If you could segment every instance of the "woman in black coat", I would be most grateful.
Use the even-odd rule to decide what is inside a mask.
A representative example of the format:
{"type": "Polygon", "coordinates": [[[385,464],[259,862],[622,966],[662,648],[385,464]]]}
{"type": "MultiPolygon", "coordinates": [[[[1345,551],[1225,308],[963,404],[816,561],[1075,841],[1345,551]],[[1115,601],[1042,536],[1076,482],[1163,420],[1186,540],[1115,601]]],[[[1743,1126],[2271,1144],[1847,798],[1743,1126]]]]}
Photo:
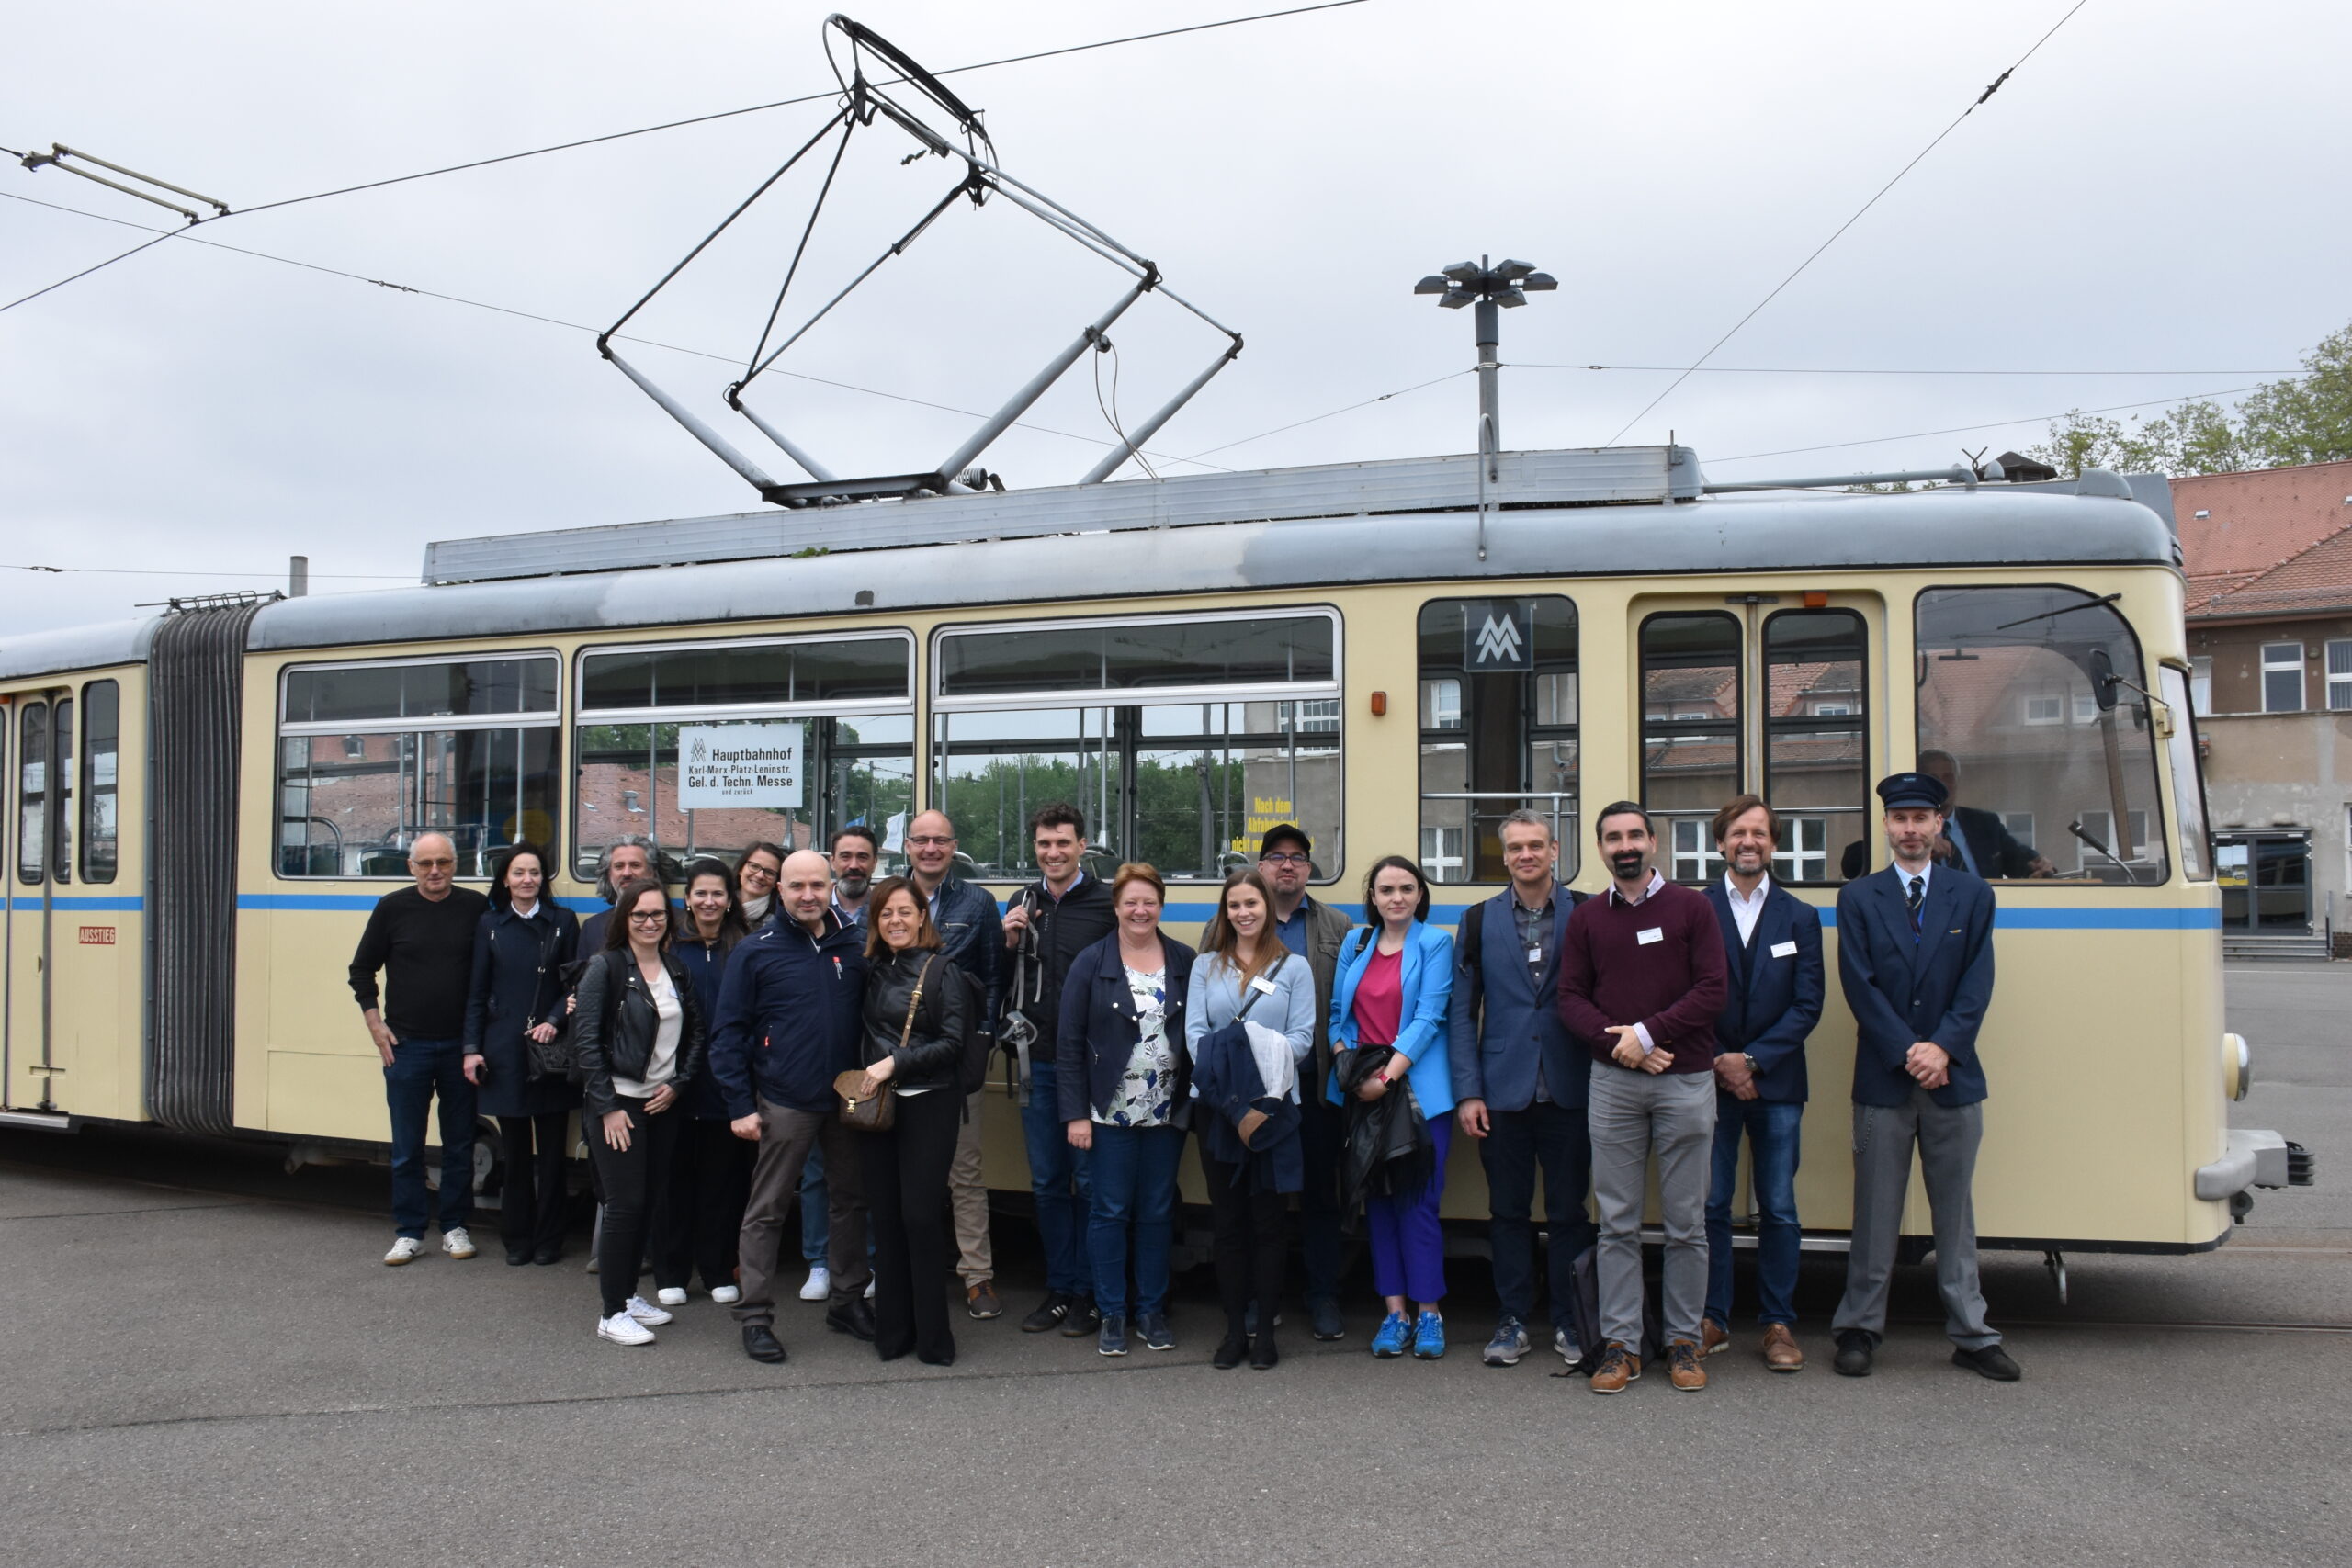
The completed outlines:
{"type": "Polygon", "coordinates": [[[511,847],[497,863],[489,910],[481,918],[474,939],[469,1001],[464,1026],[465,1072],[477,1088],[478,1111],[499,1120],[504,1161],[501,1219],[509,1265],[559,1262],[565,1220],[567,1120],[581,1102],[580,1093],[562,1077],[535,1078],[531,1074],[529,1039],[551,1040],[565,1001],[560,971],[574,958],[580,931],[577,918],[545,896],[545,856],[537,846],[525,842],[511,847]]]}

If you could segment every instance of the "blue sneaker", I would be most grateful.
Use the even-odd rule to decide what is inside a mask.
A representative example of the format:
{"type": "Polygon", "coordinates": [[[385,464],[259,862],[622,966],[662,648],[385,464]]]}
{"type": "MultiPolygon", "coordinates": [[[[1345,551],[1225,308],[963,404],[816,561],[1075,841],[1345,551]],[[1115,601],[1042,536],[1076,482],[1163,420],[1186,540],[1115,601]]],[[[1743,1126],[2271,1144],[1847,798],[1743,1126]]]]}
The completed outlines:
{"type": "Polygon", "coordinates": [[[1407,1349],[1411,1332],[1408,1320],[1402,1313],[1389,1313],[1372,1340],[1371,1350],[1373,1355],[1381,1358],[1392,1358],[1403,1355],[1407,1349]]]}
{"type": "Polygon", "coordinates": [[[1098,1354],[1106,1357],[1120,1357],[1128,1354],[1128,1341],[1125,1316],[1106,1314],[1102,1317],[1098,1333],[1098,1354]]]}
{"type": "Polygon", "coordinates": [[[1446,1348],[1442,1319],[1435,1312],[1422,1311],[1413,1334],[1412,1354],[1416,1359],[1435,1359],[1442,1358],[1446,1348]]]}

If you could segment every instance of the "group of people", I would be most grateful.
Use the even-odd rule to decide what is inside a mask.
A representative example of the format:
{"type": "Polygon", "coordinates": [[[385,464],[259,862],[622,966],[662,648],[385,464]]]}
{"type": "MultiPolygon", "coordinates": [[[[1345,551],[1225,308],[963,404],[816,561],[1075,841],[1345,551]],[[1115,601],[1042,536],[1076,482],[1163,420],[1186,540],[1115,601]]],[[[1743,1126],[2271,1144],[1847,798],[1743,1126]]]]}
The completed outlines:
{"type": "MultiPolygon", "coordinates": [[[[954,1362],[949,1271],[971,1319],[999,1316],[978,1134],[984,1077],[1000,1054],[1013,1060],[1047,1293],[1019,1326],[1092,1341],[1105,1357],[1175,1347],[1168,1309],[1180,1156],[1193,1135],[1209,1202],[1222,1330],[1211,1364],[1274,1368],[1295,1211],[1309,1333],[1342,1340],[1345,1237],[1360,1228],[1380,1309],[1372,1354],[1436,1359],[1446,1352],[1443,1181],[1454,1136],[1475,1141],[1487,1179],[1498,1320],[1482,1359],[1517,1365],[1548,1322],[1553,1349],[1602,1394],[1623,1391],[1655,1352],[1676,1390],[1704,1388],[1702,1359],[1730,1345],[1734,1201],[1747,1145],[1764,1364],[1796,1372],[1797,1171],[1809,1037],[1826,996],[1820,916],[1775,883],[1773,807],[1741,795],[1713,818],[1724,879],[1700,891],[1663,878],[1649,812],[1618,801],[1593,820],[1611,886],[1591,898],[1560,886],[1551,819],[1521,810],[1499,825],[1510,886],[1440,930],[1421,868],[1396,855],[1371,866],[1361,923],[1309,895],[1313,843],[1290,823],[1266,832],[1255,864],[1227,876],[1196,951],[1163,930],[1168,887],[1148,863],[1090,875],[1083,814],[1049,804],[1027,823],[1038,876],[1005,905],[956,874],[955,825],[934,809],[907,824],[908,874],[875,881],[879,845],[865,828],[842,829],[829,855],[754,844],[735,864],[696,860],[674,905],[650,842],[616,843],[598,868],[608,908],[581,923],[545,897],[546,856],[527,843],[505,852],[488,897],[455,885],[449,840],[425,833],[411,848],[415,882],[379,902],[351,967],[352,987],[384,1061],[393,1134],[394,1265],[419,1257],[433,1214],[423,1149],[429,1109],[440,1100],[442,1249],[469,1258],[473,1118],[497,1117],[506,1155],[502,1224],[512,1265],[561,1258],[566,1118],[580,1112],[597,1190],[598,1335],[648,1344],[697,1273],[714,1301],[731,1305],[750,1358],[785,1360],[775,1321],[786,1217],[797,1201],[807,1285],[831,1328],[933,1365],[954,1362]],[[1665,1247],[1660,1313],[1646,1331],[1641,1224],[1654,1163],[1665,1247]],[[1532,1209],[1541,1173],[1548,1242],[1541,1273],[1532,1209]]],[[[1984,1318],[1970,1197],[1986,1086],[1975,1037],[1992,992],[1991,890],[1946,861],[1943,784],[1910,772],[1878,785],[1894,864],[1839,889],[1838,972],[1859,1033],[1853,1084],[1854,1221],[1844,1295],[1831,1325],[1838,1373],[1867,1375],[1883,1332],[1914,1146],[1933,1211],[1937,1277],[1957,1364],[2003,1382],[2019,1374],[1984,1318]]]]}

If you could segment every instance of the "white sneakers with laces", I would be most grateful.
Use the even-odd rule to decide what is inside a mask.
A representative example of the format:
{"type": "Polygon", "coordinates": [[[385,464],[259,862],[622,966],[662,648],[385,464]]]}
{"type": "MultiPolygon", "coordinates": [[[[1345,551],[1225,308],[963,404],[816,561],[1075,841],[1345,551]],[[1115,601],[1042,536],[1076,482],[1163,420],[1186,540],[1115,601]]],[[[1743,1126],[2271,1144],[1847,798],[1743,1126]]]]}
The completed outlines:
{"type": "Polygon", "coordinates": [[[673,1314],[661,1307],[648,1302],[641,1296],[632,1296],[627,1303],[624,1314],[639,1324],[653,1326],[666,1325],[673,1321],[673,1314]]]}
{"type": "Polygon", "coordinates": [[[421,1239],[403,1235],[398,1237],[382,1260],[387,1266],[401,1266],[420,1257],[424,1249],[421,1239]]]}
{"type": "Polygon", "coordinates": [[[656,1337],[626,1311],[608,1318],[599,1318],[597,1325],[597,1334],[600,1338],[625,1346],[637,1346],[655,1343],[656,1337]]]}
{"type": "Polygon", "coordinates": [[[681,1306],[686,1303],[689,1293],[683,1288],[669,1287],[660,1289],[657,1292],[657,1300],[661,1306],[666,1308],[681,1306]]]}
{"type": "Polygon", "coordinates": [[[466,1227],[460,1226],[445,1230],[442,1239],[442,1250],[453,1259],[461,1260],[472,1258],[477,1251],[466,1227]]]}
{"type": "Polygon", "coordinates": [[[823,1302],[830,1298],[831,1280],[829,1268],[820,1265],[811,1267],[807,1280],[799,1290],[798,1296],[803,1302],[823,1302]]]}

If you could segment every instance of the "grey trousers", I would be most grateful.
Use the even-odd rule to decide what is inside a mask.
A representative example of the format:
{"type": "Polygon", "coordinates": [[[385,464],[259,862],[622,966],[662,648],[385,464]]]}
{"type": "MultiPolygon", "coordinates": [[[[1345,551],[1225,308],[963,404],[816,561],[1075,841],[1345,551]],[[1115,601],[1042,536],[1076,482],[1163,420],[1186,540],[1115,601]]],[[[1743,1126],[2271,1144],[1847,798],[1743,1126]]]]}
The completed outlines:
{"type": "Polygon", "coordinates": [[[959,1128],[956,1150],[949,1175],[949,1189],[958,1254],[958,1271],[967,1288],[992,1280],[993,1269],[988,1192],[982,1172],[981,1118],[987,1089],[973,1092],[967,1099],[966,1118],[959,1128]]]}
{"type": "Polygon", "coordinates": [[[1699,1340],[1709,1280],[1709,1253],[1704,1223],[1717,1103],[1713,1073],[1650,1074],[1597,1063],[1592,1070],[1589,1116],[1593,1164],[1592,1179],[1600,1230],[1596,1263],[1602,1337],[1639,1352],[1645,1302],[1641,1232],[1649,1157],[1657,1154],[1665,1246],[1662,1313],[1666,1338],[1699,1340]]]}
{"type": "Polygon", "coordinates": [[[1833,1321],[1833,1333],[1860,1330],[1875,1344],[1884,1336],[1890,1287],[1916,1142],[1931,1213],[1937,1283],[1947,1314],[1947,1335],[1962,1348],[1977,1349],[2001,1343],[2001,1336],[1988,1326],[1980,1282],[1971,1189],[1983,1128],[1982,1102],[1951,1108],[1938,1105],[1926,1089],[1915,1088],[1907,1103],[1895,1107],[1853,1106],[1854,1213],[1846,1288],[1833,1321]]]}
{"type": "Polygon", "coordinates": [[[786,1216],[794,1201],[809,1151],[821,1145],[824,1154],[830,1231],[827,1246],[831,1285],[831,1304],[839,1306],[861,1298],[872,1276],[867,1247],[867,1219],[862,1182],[862,1155],[852,1140],[862,1135],[843,1127],[835,1113],[794,1111],[761,1099],[757,1108],[763,1123],[750,1195],[739,1237],[739,1280],[742,1296],[732,1311],[741,1325],[773,1325],[775,1311],[774,1291],[786,1216]]]}

